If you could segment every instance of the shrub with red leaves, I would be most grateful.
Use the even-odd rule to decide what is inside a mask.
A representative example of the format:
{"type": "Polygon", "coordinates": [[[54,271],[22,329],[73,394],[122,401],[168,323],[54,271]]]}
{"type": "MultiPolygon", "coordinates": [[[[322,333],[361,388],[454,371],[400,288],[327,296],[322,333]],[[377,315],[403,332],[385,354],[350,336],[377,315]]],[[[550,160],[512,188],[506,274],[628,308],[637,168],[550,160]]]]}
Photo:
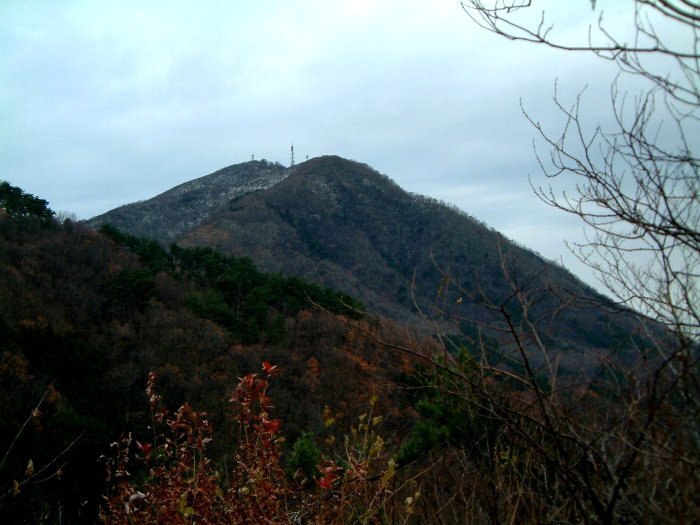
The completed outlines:
{"type": "Polygon", "coordinates": [[[139,443],[129,435],[112,444],[115,455],[107,461],[107,473],[112,485],[100,515],[102,522],[112,524],[288,524],[295,523],[328,524],[345,523],[348,517],[358,520],[358,508],[362,509],[362,523],[379,523],[379,511],[389,496],[386,471],[376,489],[368,487],[368,464],[377,456],[368,445],[378,442],[368,433],[369,427],[366,423],[362,447],[347,447],[348,457],[343,459],[344,469],[326,458],[318,467],[319,476],[314,484],[287,480],[280,463],[281,420],[270,418],[271,400],[267,394],[270,378],[279,373],[278,367],[263,362],[263,375],[249,374],[241,378],[230,400],[234,407],[241,437],[235,456],[235,465],[230,477],[230,488],[224,490],[219,483],[219,474],[215,471],[206,455],[206,446],[211,440],[212,428],[203,412],[197,413],[187,403],[171,416],[160,404],[161,400],[155,389],[156,376],[150,373],[146,390],[155,428],[165,427],[161,434],[155,434],[153,443],[139,443]],[[134,459],[148,467],[148,477],[141,487],[136,487],[128,468],[134,459]]]}
{"type": "Polygon", "coordinates": [[[264,369],[265,377],[250,373],[240,380],[230,401],[235,405],[242,435],[242,439],[237,451],[231,489],[224,491],[218,482],[219,475],[212,467],[206,455],[206,446],[211,440],[212,428],[203,412],[197,413],[187,403],[171,416],[160,405],[160,398],[155,389],[155,375],[150,373],[146,390],[155,427],[165,425],[165,430],[154,438],[154,443],[141,444],[129,435],[114,443],[115,456],[107,462],[108,477],[113,480],[112,491],[107,498],[100,517],[103,522],[113,524],[174,524],[191,523],[210,524],[287,523],[282,504],[286,492],[284,474],[279,462],[279,433],[281,422],[276,419],[269,419],[270,399],[267,395],[270,377],[278,372],[278,368],[265,363],[264,369]],[[141,489],[134,487],[128,467],[133,458],[148,465],[148,478],[141,489]]]}

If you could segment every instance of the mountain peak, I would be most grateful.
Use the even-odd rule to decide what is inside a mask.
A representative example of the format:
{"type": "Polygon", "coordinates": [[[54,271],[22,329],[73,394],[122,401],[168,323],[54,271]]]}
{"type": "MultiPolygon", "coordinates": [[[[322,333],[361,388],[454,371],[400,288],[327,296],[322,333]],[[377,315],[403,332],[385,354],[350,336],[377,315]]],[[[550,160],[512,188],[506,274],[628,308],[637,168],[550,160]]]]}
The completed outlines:
{"type": "Polygon", "coordinates": [[[288,189],[296,185],[311,189],[318,187],[333,188],[335,192],[347,193],[354,192],[365,193],[369,191],[377,190],[381,192],[394,191],[405,193],[394,181],[366,164],[351,160],[335,155],[327,155],[311,159],[297,166],[282,186],[288,189]]]}
{"type": "Polygon", "coordinates": [[[308,160],[298,165],[295,170],[295,173],[315,174],[320,174],[328,176],[337,175],[343,175],[361,173],[369,173],[379,175],[379,173],[368,165],[360,162],[348,159],[335,155],[322,155],[308,160]]]}
{"type": "Polygon", "coordinates": [[[314,157],[299,164],[298,167],[304,167],[308,169],[321,168],[329,168],[338,167],[346,169],[351,166],[365,166],[364,164],[336,155],[321,155],[323,156],[314,157]]]}

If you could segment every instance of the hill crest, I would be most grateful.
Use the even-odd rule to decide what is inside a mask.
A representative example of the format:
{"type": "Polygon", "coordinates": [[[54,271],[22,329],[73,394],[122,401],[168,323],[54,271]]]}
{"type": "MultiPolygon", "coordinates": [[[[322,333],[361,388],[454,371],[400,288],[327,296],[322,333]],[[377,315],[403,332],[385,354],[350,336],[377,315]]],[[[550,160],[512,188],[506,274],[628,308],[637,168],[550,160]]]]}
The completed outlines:
{"type": "Polygon", "coordinates": [[[264,161],[251,161],[229,166],[212,173],[181,184],[147,200],[124,205],[85,221],[93,227],[108,223],[126,232],[139,236],[153,238],[166,243],[187,230],[194,228],[230,201],[252,192],[268,188],[282,180],[289,174],[288,169],[277,163],[272,163],[264,161]]]}

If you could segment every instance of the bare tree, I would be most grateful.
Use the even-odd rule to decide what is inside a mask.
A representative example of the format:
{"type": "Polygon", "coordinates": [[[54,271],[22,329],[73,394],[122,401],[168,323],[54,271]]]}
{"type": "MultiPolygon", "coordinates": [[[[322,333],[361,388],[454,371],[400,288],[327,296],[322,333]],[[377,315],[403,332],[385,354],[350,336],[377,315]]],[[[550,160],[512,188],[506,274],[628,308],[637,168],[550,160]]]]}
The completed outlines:
{"type": "MultiPolygon", "coordinates": [[[[700,383],[698,372],[700,241],[700,183],[698,151],[700,133],[700,2],[675,0],[630,0],[634,37],[631,42],[621,40],[606,26],[602,11],[581,44],[559,41],[545,14],[532,18],[532,0],[469,0],[460,3],[472,19],[484,28],[504,37],[576,53],[590,53],[618,64],[621,73],[611,87],[611,126],[587,127],[581,93],[568,105],[555,90],[554,103],[564,119],[560,131],[552,133],[531,114],[524,113],[541,137],[549,153],[535,151],[548,184],[532,186],[543,202],[580,218],[587,226],[587,242],[570,246],[574,253],[593,269],[621,307],[644,314],[646,332],[632,344],[640,352],[627,362],[606,354],[586,372],[561,377],[558,371],[561,353],[547,342],[537,307],[542,291],[524,287],[502,253],[501,270],[513,293],[494,299],[485,290],[462,287],[446,270],[441,273],[458,296],[480,303],[492,316],[479,327],[478,340],[462,354],[455,353],[448,337],[437,338],[441,352],[421,343],[407,345],[387,334],[374,335],[388,347],[427,363],[426,381],[415,388],[432,410],[420,415],[443,428],[446,437],[436,458],[451,458],[441,462],[440,480],[424,480],[423,488],[436,496],[428,501],[442,501],[437,509],[427,505],[423,522],[444,518],[453,507],[473,521],[541,523],[696,523],[700,506],[700,383]],[[645,88],[638,94],[628,94],[623,87],[630,76],[645,88]],[[576,192],[557,191],[555,184],[573,178],[576,192]],[[438,481],[448,480],[453,500],[439,500],[445,490],[438,481]],[[496,349],[490,349],[481,336],[497,334],[496,349]]],[[[569,296],[553,296],[563,301],[548,324],[556,328],[555,315],[568,306],[569,296]]],[[[456,317],[457,323],[479,324],[479,320],[456,317]]]]}
{"type": "MultiPolygon", "coordinates": [[[[462,286],[448,271],[436,265],[453,294],[444,293],[440,308],[459,325],[478,326],[476,341],[453,345],[450,336],[438,337],[430,343],[395,337],[390,330],[367,334],[391,349],[414,358],[423,365],[420,383],[406,387],[422,399],[424,428],[437,428],[433,442],[417,431],[406,442],[429,446],[430,462],[440,467],[419,479],[426,496],[415,510],[422,523],[467,521],[502,523],[696,523],[700,514],[700,379],[698,371],[700,240],[700,182],[697,153],[700,122],[699,1],[631,0],[635,37],[631,43],[619,40],[606,28],[602,14],[581,45],[558,41],[544,14],[527,26],[533,2],[522,0],[469,0],[461,5],[479,25],[507,38],[579,53],[588,52],[617,63],[621,73],[611,87],[612,128],[587,128],[581,94],[569,105],[555,91],[554,103],[563,117],[562,128],[552,134],[530,114],[525,114],[550,150],[537,156],[549,184],[532,186],[541,199],[550,205],[581,218],[588,227],[588,242],[570,248],[595,271],[622,308],[643,313],[651,322],[642,323],[647,331],[631,341],[629,361],[622,361],[616,353],[596,355],[598,361],[575,373],[559,374],[562,351],[547,340],[545,326],[557,330],[560,313],[579,301],[540,280],[541,288],[525,284],[506,254],[501,253],[501,271],[512,293],[493,296],[479,286],[462,286]],[[477,318],[460,317],[449,305],[464,299],[480,304],[490,315],[477,318]],[[630,74],[647,87],[638,95],[626,94],[623,83],[630,74]],[[554,187],[563,178],[574,178],[576,191],[569,194],[554,187]],[[542,297],[555,298],[546,323],[542,323],[542,297]]],[[[437,335],[445,330],[435,322],[437,335]]]]}
{"type": "MultiPolygon", "coordinates": [[[[424,497],[414,510],[419,523],[536,523],[696,523],[700,504],[700,412],[696,363],[686,359],[678,370],[672,364],[680,355],[667,359],[656,355],[654,343],[661,346],[664,333],[639,341],[639,358],[624,362],[615,353],[599,355],[599,362],[574,373],[559,374],[561,349],[549,347],[537,307],[542,295],[556,293],[555,288],[536,289],[521,283],[517,266],[502,252],[500,269],[511,293],[493,298],[486,289],[463,286],[450,274],[439,270],[461,298],[479,303],[490,315],[490,321],[480,321],[444,311],[459,323],[478,326],[478,342],[464,344],[443,333],[440,323],[435,323],[436,338],[428,341],[413,338],[378,320],[370,325],[347,322],[388,349],[415,358],[417,381],[404,387],[420,400],[416,405],[423,422],[405,441],[397,458],[402,476],[412,476],[415,470],[424,497]]],[[[553,324],[572,298],[562,294],[560,307],[551,312],[553,324]]]]}
{"type": "MultiPolygon", "coordinates": [[[[631,13],[634,38],[630,41],[622,40],[607,26],[602,9],[582,42],[559,41],[555,34],[555,26],[543,12],[536,18],[530,18],[536,3],[529,0],[468,0],[460,3],[467,14],[484,29],[511,39],[578,53],[591,53],[617,64],[621,73],[611,87],[612,127],[589,129],[584,125],[581,93],[572,104],[565,104],[555,88],[554,103],[564,119],[560,132],[550,133],[534,116],[524,113],[549,149],[549,154],[536,153],[543,171],[547,178],[572,177],[578,190],[573,194],[556,190],[552,184],[533,185],[538,196],[548,204],[581,218],[588,227],[587,242],[569,247],[591,269],[619,302],[673,328],[684,351],[694,346],[700,333],[700,320],[698,280],[700,273],[700,180],[697,150],[700,133],[700,2],[688,0],[633,0],[631,13]],[[631,77],[641,79],[642,91],[633,95],[625,91],[622,84],[631,77]]],[[[591,0],[593,11],[599,7],[591,0]]]]}

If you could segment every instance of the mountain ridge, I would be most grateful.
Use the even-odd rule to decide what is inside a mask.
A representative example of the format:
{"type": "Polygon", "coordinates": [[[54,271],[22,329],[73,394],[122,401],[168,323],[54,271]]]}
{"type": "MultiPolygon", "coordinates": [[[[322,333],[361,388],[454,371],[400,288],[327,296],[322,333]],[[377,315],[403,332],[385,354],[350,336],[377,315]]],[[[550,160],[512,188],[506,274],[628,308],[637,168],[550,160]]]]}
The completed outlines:
{"type": "Polygon", "coordinates": [[[287,169],[280,164],[260,160],[232,165],[176,186],[149,199],[124,205],[92,218],[85,222],[94,227],[106,222],[135,235],[153,238],[165,242],[187,229],[195,227],[211,213],[231,200],[252,192],[270,187],[288,175],[287,169]],[[158,206],[158,213],[149,213],[154,202],[163,202],[163,206],[158,206]]]}

